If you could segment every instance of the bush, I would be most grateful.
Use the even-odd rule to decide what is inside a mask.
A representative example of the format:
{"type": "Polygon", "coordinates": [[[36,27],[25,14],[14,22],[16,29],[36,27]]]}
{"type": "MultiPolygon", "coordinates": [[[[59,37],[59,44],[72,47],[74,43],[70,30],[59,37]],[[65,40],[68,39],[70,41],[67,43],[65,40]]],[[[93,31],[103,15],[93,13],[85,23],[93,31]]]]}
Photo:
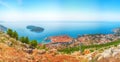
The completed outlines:
{"type": "Polygon", "coordinates": [[[33,47],[37,47],[38,44],[36,40],[32,40],[30,43],[31,46],[33,47]]]}
{"type": "Polygon", "coordinates": [[[18,34],[15,30],[12,34],[12,37],[16,39],[17,41],[18,39],[18,34]]]}
{"type": "Polygon", "coordinates": [[[7,33],[10,37],[17,39],[15,40],[18,40],[18,33],[17,32],[12,30],[13,29],[9,29],[8,28],[7,33]]]}
{"type": "Polygon", "coordinates": [[[19,36],[17,32],[12,30],[13,29],[9,29],[8,28],[7,33],[10,37],[17,39],[15,40],[19,40],[23,43],[29,44],[33,47],[36,47],[38,44],[36,40],[32,40],[31,43],[28,37],[20,37],[19,39],[19,36]]]}
{"type": "Polygon", "coordinates": [[[7,32],[8,35],[12,37],[13,32],[12,29],[8,29],[7,32]]]}
{"type": "Polygon", "coordinates": [[[19,39],[23,44],[24,42],[24,37],[20,37],[19,39]]]}
{"type": "Polygon", "coordinates": [[[28,37],[20,37],[20,39],[19,40],[23,43],[29,44],[29,42],[30,42],[28,37]]]}
{"type": "Polygon", "coordinates": [[[29,42],[30,42],[28,37],[25,37],[24,40],[25,43],[29,44],[29,42]]]}

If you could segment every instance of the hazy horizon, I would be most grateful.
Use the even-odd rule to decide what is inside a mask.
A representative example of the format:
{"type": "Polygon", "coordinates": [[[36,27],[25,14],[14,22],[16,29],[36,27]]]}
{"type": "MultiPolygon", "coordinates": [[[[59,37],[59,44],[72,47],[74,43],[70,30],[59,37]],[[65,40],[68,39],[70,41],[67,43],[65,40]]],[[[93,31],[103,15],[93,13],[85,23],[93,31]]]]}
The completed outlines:
{"type": "Polygon", "coordinates": [[[33,22],[38,20],[38,22],[40,22],[44,21],[49,22],[47,21],[51,22],[55,21],[56,22],[67,21],[69,22],[70,20],[72,23],[72,20],[76,22],[76,21],[80,22],[84,21],[89,22],[96,21],[94,22],[105,21],[120,21],[120,7],[119,9],[120,5],[119,3],[120,1],[118,0],[28,0],[30,1],[24,0],[0,0],[0,20],[7,22],[9,21],[12,22],[22,21],[21,22],[29,21],[33,22]]]}

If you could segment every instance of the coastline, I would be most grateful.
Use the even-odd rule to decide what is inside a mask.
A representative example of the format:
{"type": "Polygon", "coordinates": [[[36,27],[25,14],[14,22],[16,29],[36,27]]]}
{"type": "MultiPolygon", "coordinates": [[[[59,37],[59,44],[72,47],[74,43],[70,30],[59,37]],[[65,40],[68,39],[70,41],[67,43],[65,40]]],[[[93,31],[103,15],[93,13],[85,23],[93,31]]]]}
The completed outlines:
{"type": "Polygon", "coordinates": [[[29,23],[31,22],[27,23],[29,22],[25,23],[21,23],[23,22],[17,23],[18,22],[14,23],[9,23],[5,22],[7,23],[0,23],[3,25],[7,27],[17,31],[20,36],[27,36],[32,40],[36,39],[39,43],[43,43],[41,42],[47,37],[54,36],[59,35],[57,36],[62,35],[67,35],[74,38],[77,38],[78,35],[89,34],[95,34],[99,33],[104,34],[110,34],[114,33],[111,31],[115,28],[119,27],[120,24],[116,22],[112,23],[113,22],[106,23],[108,22],[96,23],[98,22],[94,23],[90,22],[92,23],[87,22],[89,23],[71,23],[67,24],[69,23],[64,23],[60,22],[59,24],[58,22],[52,23],[48,23],[50,22],[46,23],[45,22],[43,23],[29,23]],[[45,31],[41,33],[35,33],[30,31],[26,29],[26,25],[27,27],[28,25],[32,25],[39,26],[45,28],[45,31]],[[70,27],[71,26],[73,27],[70,27]]]}

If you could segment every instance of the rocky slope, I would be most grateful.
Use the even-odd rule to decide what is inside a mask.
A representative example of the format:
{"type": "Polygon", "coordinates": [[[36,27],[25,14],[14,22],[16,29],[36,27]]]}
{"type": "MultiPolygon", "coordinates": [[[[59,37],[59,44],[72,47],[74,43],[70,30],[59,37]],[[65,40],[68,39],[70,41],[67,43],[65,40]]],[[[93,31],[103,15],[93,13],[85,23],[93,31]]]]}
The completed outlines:
{"type": "Polygon", "coordinates": [[[120,45],[111,47],[106,49],[101,50],[103,51],[95,50],[94,52],[90,52],[89,48],[88,50],[87,48],[82,54],[80,51],[76,51],[70,54],[67,54],[59,52],[55,49],[48,49],[50,50],[43,49],[39,49],[35,48],[37,49],[29,48],[31,47],[27,44],[21,43],[21,41],[16,40],[13,38],[12,38],[6,34],[1,32],[0,33],[0,62],[119,62],[120,58],[120,45]]]}
{"type": "Polygon", "coordinates": [[[56,49],[52,49],[48,51],[47,51],[43,49],[42,50],[34,49],[30,48],[30,46],[26,44],[22,43],[21,42],[16,40],[13,38],[12,38],[6,34],[5,33],[1,33],[0,31],[0,62],[65,62],[63,61],[70,62],[79,62],[76,58],[69,55],[61,54],[58,53],[56,49]]]}
{"type": "Polygon", "coordinates": [[[120,45],[116,46],[118,47],[114,47],[107,49],[99,55],[97,60],[99,61],[97,62],[119,62],[120,60],[120,45]]]}

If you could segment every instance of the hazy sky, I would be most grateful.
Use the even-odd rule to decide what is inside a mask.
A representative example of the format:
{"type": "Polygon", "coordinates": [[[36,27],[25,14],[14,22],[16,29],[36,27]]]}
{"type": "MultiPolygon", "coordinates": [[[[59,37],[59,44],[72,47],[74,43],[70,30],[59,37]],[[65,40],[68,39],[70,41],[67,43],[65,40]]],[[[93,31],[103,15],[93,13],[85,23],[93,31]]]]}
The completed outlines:
{"type": "Polygon", "coordinates": [[[0,0],[0,20],[5,21],[59,21],[64,20],[64,21],[68,20],[75,21],[120,21],[120,0],[0,0]]]}

